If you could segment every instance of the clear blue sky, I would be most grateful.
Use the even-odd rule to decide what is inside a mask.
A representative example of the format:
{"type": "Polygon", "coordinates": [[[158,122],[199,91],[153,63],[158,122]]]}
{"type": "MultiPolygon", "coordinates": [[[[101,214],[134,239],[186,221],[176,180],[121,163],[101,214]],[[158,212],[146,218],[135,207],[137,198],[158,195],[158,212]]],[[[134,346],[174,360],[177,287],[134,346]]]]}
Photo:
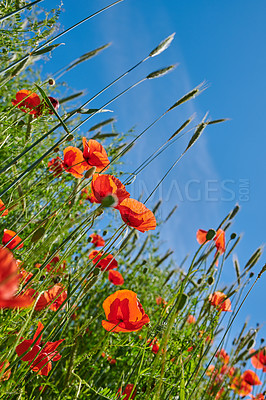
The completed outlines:
{"type": "MultiPolygon", "coordinates": [[[[155,70],[173,63],[180,63],[175,71],[162,78],[144,83],[110,106],[117,120],[116,127],[118,131],[126,132],[135,125],[137,134],[148,125],[162,112],[188,91],[203,81],[207,81],[208,89],[193,101],[172,112],[143,137],[134,148],[123,170],[130,172],[148,155],[160,145],[178,128],[187,117],[196,112],[198,122],[208,110],[212,119],[227,117],[231,119],[228,123],[208,127],[198,143],[169,176],[148,205],[162,198],[163,204],[161,217],[165,218],[174,205],[179,204],[174,218],[162,231],[166,246],[174,249],[177,262],[197,248],[195,237],[197,228],[215,228],[237,201],[241,207],[233,229],[238,233],[244,232],[243,240],[238,247],[237,254],[242,268],[255,249],[265,241],[265,175],[266,169],[265,156],[266,138],[265,125],[266,59],[265,50],[266,30],[265,26],[266,4],[264,0],[207,1],[145,0],[127,0],[81,26],[58,41],[66,43],[54,51],[52,60],[44,64],[43,73],[47,76],[83,54],[108,42],[112,42],[112,46],[92,60],[82,64],[64,77],[74,91],[86,90],[86,94],[81,100],[89,98],[112,80],[145,56],[164,38],[175,31],[175,39],[170,48],[161,55],[147,62],[91,105],[94,109],[131,84],[155,70]]],[[[129,189],[135,198],[143,190],[151,191],[162,175],[184,148],[190,136],[186,137],[175,144],[143,172],[129,189]]],[[[65,0],[61,19],[64,29],[110,3],[106,0],[65,0]]],[[[266,276],[263,276],[250,296],[235,325],[235,330],[242,322],[246,315],[250,315],[250,324],[255,326],[256,322],[266,323],[264,289],[266,282],[266,276]]],[[[223,276],[224,283],[235,279],[233,264],[228,261],[223,276]]],[[[80,135],[86,132],[91,125],[105,118],[107,114],[102,114],[81,130],[80,135]]],[[[45,0],[41,5],[47,9],[55,5],[54,0],[45,0]]],[[[266,260],[264,256],[253,272],[257,272],[266,260]]]]}

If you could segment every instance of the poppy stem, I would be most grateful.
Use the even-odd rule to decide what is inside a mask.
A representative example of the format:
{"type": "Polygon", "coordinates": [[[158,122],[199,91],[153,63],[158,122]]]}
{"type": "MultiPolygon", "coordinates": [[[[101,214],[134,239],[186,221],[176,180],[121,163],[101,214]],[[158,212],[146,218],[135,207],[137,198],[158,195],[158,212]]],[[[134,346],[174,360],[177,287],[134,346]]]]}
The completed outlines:
{"type": "Polygon", "coordinates": [[[32,114],[29,114],[28,116],[28,120],[27,125],[25,139],[25,143],[27,143],[31,137],[31,125],[33,118],[32,114]]]}

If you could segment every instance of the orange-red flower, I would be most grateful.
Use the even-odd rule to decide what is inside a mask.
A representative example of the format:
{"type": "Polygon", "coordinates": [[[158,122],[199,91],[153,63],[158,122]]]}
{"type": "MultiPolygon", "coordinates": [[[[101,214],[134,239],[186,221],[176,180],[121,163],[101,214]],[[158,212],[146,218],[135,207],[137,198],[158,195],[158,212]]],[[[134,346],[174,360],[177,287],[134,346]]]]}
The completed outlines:
{"type": "Polygon", "coordinates": [[[19,281],[19,276],[17,268],[17,263],[13,256],[11,252],[5,248],[0,247],[0,308],[13,308],[18,307],[23,308],[31,306],[32,301],[31,297],[22,295],[15,297],[15,295],[18,289],[19,281]]]}
{"type": "MultiPolygon", "coordinates": [[[[263,369],[263,372],[266,372],[266,347],[264,347],[264,348],[253,356],[251,358],[251,362],[254,367],[254,368],[259,369],[263,369]]],[[[253,348],[251,351],[250,349],[250,354],[256,351],[253,348]]]]}
{"type": "Polygon", "coordinates": [[[256,396],[254,396],[251,394],[248,395],[252,397],[246,400],[265,400],[265,397],[263,393],[261,393],[257,394],[256,396]]]}
{"type": "Polygon", "coordinates": [[[13,99],[12,102],[13,105],[18,107],[21,111],[34,115],[35,118],[40,115],[41,115],[41,106],[40,108],[41,101],[39,96],[35,93],[28,90],[22,89],[16,93],[16,99],[13,99]]]}
{"type": "Polygon", "coordinates": [[[260,385],[262,384],[258,376],[254,371],[250,370],[245,370],[241,377],[244,381],[253,386],[256,385],[260,385]]]}
{"type": "Polygon", "coordinates": [[[102,325],[107,331],[118,332],[127,332],[138,331],[146,324],[150,321],[148,316],[145,312],[141,304],[137,298],[137,294],[130,290],[120,290],[107,297],[103,303],[103,306],[105,313],[107,321],[103,320],[102,325]]]}
{"type": "Polygon", "coordinates": [[[51,159],[48,163],[48,167],[50,172],[52,172],[55,177],[59,176],[62,172],[64,168],[63,165],[62,160],[58,156],[55,158],[51,159]]]}
{"type": "Polygon", "coordinates": [[[162,303],[163,307],[167,305],[168,303],[168,302],[164,300],[161,296],[160,296],[156,298],[156,303],[157,305],[161,305],[162,303]]]}
{"type": "Polygon", "coordinates": [[[3,235],[2,242],[4,246],[10,249],[14,249],[19,243],[21,243],[18,247],[18,248],[22,248],[23,246],[22,240],[14,231],[10,230],[4,229],[4,233],[3,235]],[[14,238],[12,241],[11,239],[14,237],[14,238]]]}
{"type": "Polygon", "coordinates": [[[63,167],[66,171],[66,172],[70,173],[77,178],[82,178],[85,169],[83,165],[83,160],[84,162],[83,155],[81,151],[81,150],[75,147],[70,146],[66,148],[65,148],[63,152],[64,154],[63,167]]]}
{"type": "Polygon", "coordinates": [[[130,194],[126,191],[125,186],[121,183],[119,179],[116,178],[112,175],[102,175],[94,174],[92,179],[91,186],[92,193],[90,197],[92,202],[100,203],[108,196],[112,196],[115,200],[115,207],[118,207],[124,199],[130,197],[130,194]]]}
{"type": "Polygon", "coordinates": [[[8,213],[8,209],[6,209],[4,204],[2,200],[0,198],[0,217],[6,216],[8,213]]]}
{"type": "Polygon", "coordinates": [[[0,377],[0,381],[8,380],[10,377],[11,373],[11,369],[6,370],[10,364],[7,359],[1,363],[0,364],[0,375],[2,374],[1,379],[0,377]],[[2,371],[6,371],[3,374],[2,373],[2,371]]]}
{"type": "Polygon", "coordinates": [[[252,390],[252,386],[242,379],[242,377],[235,377],[230,387],[234,390],[234,392],[241,396],[246,396],[250,394],[252,390]]]}
{"type": "Polygon", "coordinates": [[[91,169],[94,165],[96,168],[96,172],[100,171],[109,165],[109,160],[107,154],[105,150],[101,144],[95,140],[92,139],[88,140],[84,137],[83,138],[83,148],[84,146],[83,154],[84,160],[85,160],[83,164],[86,170],[91,169]]]}
{"type": "Polygon", "coordinates": [[[221,351],[217,351],[216,356],[216,357],[221,359],[224,363],[224,364],[228,364],[230,357],[226,352],[224,349],[219,350],[221,351]]]}
{"type": "Polygon", "coordinates": [[[192,324],[196,323],[196,319],[193,315],[189,315],[187,319],[187,323],[192,324]]]}
{"type": "Polygon", "coordinates": [[[118,393],[120,394],[122,393],[123,400],[128,400],[129,398],[133,400],[136,396],[137,392],[135,389],[133,393],[134,384],[127,384],[123,392],[122,391],[122,388],[119,388],[118,393]],[[127,397],[123,397],[123,396],[127,395],[125,396],[127,397]]]}
{"type": "MultiPolygon", "coordinates": [[[[222,229],[218,229],[213,239],[215,243],[216,249],[215,258],[217,253],[222,254],[225,252],[225,233],[222,229]]],[[[207,241],[206,238],[208,231],[207,231],[200,229],[197,232],[196,237],[199,244],[202,244],[206,242],[207,241]]],[[[218,265],[218,259],[216,262],[216,265],[218,265]]]]}
{"type": "MultiPolygon", "coordinates": [[[[52,311],[56,311],[62,304],[66,299],[67,297],[67,292],[64,287],[58,284],[57,284],[52,287],[43,293],[39,298],[35,306],[35,310],[38,311],[42,310],[47,307],[49,306],[49,307],[52,311]]],[[[25,294],[29,295],[34,299],[38,296],[38,292],[31,288],[30,288],[26,290],[25,294]]]]}
{"type": "Polygon", "coordinates": [[[29,340],[23,340],[16,348],[16,352],[19,356],[23,356],[20,360],[29,362],[29,365],[31,369],[41,375],[47,376],[52,369],[52,365],[51,361],[57,361],[62,357],[56,350],[59,345],[65,340],[63,339],[53,342],[47,342],[42,348],[41,343],[42,336],[41,332],[44,327],[42,323],[38,321],[38,327],[34,335],[33,339],[29,340]],[[36,339],[35,345],[33,344],[36,339]]]}
{"type": "Polygon", "coordinates": [[[140,231],[140,232],[144,232],[150,230],[154,230],[156,227],[156,220],[154,214],[142,203],[134,199],[128,198],[123,200],[118,207],[118,209],[120,212],[122,220],[128,225],[140,231]]]}
{"type": "Polygon", "coordinates": [[[151,351],[155,354],[157,354],[159,350],[160,345],[159,344],[158,339],[155,337],[153,340],[149,339],[147,340],[147,344],[148,344],[150,348],[151,346],[151,351]]]}
{"type": "Polygon", "coordinates": [[[91,243],[94,244],[95,247],[101,247],[105,245],[105,242],[103,238],[99,235],[94,233],[89,236],[91,239],[91,243]]]}
{"type": "Polygon", "coordinates": [[[124,284],[124,280],[122,274],[115,270],[110,270],[108,276],[109,281],[115,285],[117,285],[119,286],[124,284]]]}
{"type": "Polygon", "coordinates": [[[108,271],[112,269],[117,268],[118,264],[114,257],[110,254],[107,255],[103,257],[103,254],[97,250],[93,250],[89,255],[89,259],[91,259],[93,263],[96,267],[101,268],[102,271],[108,271]]]}
{"type": "Polygon", "coordinates": [[[209,296],[209,300],[210,304],[216,307],[220,311],[231,311],[231,301],[224,293],[217,291],[215,292],[209,296]]]}

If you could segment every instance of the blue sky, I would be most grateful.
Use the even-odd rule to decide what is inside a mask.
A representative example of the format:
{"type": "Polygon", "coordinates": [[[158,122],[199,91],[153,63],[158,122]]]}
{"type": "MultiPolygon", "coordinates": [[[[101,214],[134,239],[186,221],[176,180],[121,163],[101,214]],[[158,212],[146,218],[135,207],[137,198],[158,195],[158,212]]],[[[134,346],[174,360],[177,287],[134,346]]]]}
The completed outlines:
{"type": "MultiPolygon", "coordinates": [[[[163,39],[175,31],[176,35],[170,48],[159,56],[149,60],[92,104],[91,108],[97,108],[128,86],[155,70],[174,63],[179,63],[178,67],[167,76],[143,83],[109,107],[114,111],[113,116],[117,118],[116,127],[119,132],[125,132],[134,127],[136,134],[140,132],[165,110],[192,88],[205,81],[209,87],[196,99],[171,112],[154,127],[137,143],[123,169],[131,173],[140,162],[160,145],[193,113],[197,114],[196,121],[200,120],[208,110],[211,119],[226,117],[232,119],[224,124],[209,126],[197,143],[165,180],[161,189],[157,191],[148,206],[162,197],[163,203],[161,217],[165,218],[175,204],[179,206],[172,221],[163,227],[162,234],[166,247],[174,248],[176,261],[180,262],[188,252],[192,254],[197,247],[195,236],[198,228],[215,228],[237,202],[242,206],[233,228],[235,232],[244,234],[237,253],[242,269],[251,254],[265,241],[265,148],[266,144],[265,127],[265,96],[266,86],[265,73],[266,61],[265,48],[266,30],[265,26],[266,2],[261,0],[210,1],[140,0],[125,0],[125,1],[79,27],[58,41],[66,43],[54,51],[52,60],[43,66],[43,75],[48,76],[81,55],[108,42],[113,44],[98,56],[66,74],[63,78],[74,91],[86,90],[86,94],[81,100],[89,98],[115,78],[148,54],[163,39]]],[[[168,168],[185,147],[190,137],[186,135],[148,167],[128,189],[136,196],[142,191],[150,192],[168,168]]],[[[66,28],[108,4],[107,0],[65,0],[60,22],[66,28]]],[[[250,324],[254,326],[258,322],[266,322],[264,290],[266,276],[262,276],[235,323],[235,329],[241,325],[246,315],[250,315],[250,324]]],[[[229,260],[223,274],[223,281],[227,283],[235,279],[233,264],[229,260]]],[[[86,133],[90,126],[107,117],[103,114],[94,119],[80,131],[80,135],[86,133]]],[[[55,5],[53,0],[45,0],[41,5],[47,9],[55,5]]],[[[265,260],[264,255],[261,262],[253,269],[257,273],[265,260]]]]}

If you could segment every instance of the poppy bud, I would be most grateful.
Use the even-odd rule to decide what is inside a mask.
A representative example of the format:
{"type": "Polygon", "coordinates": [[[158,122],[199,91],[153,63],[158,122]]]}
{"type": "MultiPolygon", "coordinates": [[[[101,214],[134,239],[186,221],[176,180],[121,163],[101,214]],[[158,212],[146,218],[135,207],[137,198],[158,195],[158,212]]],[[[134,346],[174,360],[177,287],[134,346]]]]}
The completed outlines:
{"type": "Polygon", "coordinates": [[[209,277],[207,281],[209,285],[212,285],[214,282],[214,278],[213,277],[209,277]]]}
{"type": "Polygon", "coordinates": [[[147,274],[147,270],[148,270],[146,266],[143,270],[144,275],[146,272],[147,274]]]}
{"type": "Polygon", "coordinates": [[[255,346],[256,342],[255,339],[251,339],[248,343],[247,345],[247,349],[249,349],[255,346]]]}
{"type": "Polygon", "coordinates": [[[201,284],[202,280],[201,277],[199,280],[198,278],[197,284],[201,284]]]}
{"type": "Polygon", "coordinates": [[[104,237],[107,233],[107,231],[105,229],[102,234],[104,237]]]}
{"type": "Polygon", "coordinates": [[[84,176],[85,178],[89,178],[95,173],[96,169],[96,168],[94,165],[93,167],[86,171],[85,175],[84,176]]]}
{"type": "Polygon", "coordinates": [[[51,77],[48,81],[48,84],[52,86],[56,85],[55,84],[55,80],[52,78],[51,77]]]}
{"type": "Polygon", "coordinates": [[[236,238],[236,235],[237,237],[236,233],[232,233],[230,237],[232,241],[233,240],[236,238]]]}
{"type": "Polygon", "coordinates": [[[71,133],[70,135],[67,135],[69,136],[65,139],[68,141],[72,141],[74,137],[71,133]]]}
{"type": "Polygon", "coordinates": [[[104,207],[115,207],[118,203],[117,197],[113,195],[109,195],[105,197],[104,197],[101,202],[101,205],[104,207]]]}
{"type": "Polygon", "coordinates": [[[254,273],[252,271],[249,276],[251,279],[254,275],[254,273]]]}
{"type": "Polygon", "coordinates": [[[260,339],[261,343],[264,343],[264,338],[262,338],[260,339]]]}
{"type": "Polygon", "coordinates": [[[213,239],[215,237],[216,233],[216,231],[212,229],[211,229],[207,232],[206,236],[206,240],[208,240],[208,241],[213,239]]]}
{"type": "Polygon", "coordinates": [[[60,148],[59,150],[59,147],[56,147],[54,150],[54,152],[59,152],[60,148]]]}

